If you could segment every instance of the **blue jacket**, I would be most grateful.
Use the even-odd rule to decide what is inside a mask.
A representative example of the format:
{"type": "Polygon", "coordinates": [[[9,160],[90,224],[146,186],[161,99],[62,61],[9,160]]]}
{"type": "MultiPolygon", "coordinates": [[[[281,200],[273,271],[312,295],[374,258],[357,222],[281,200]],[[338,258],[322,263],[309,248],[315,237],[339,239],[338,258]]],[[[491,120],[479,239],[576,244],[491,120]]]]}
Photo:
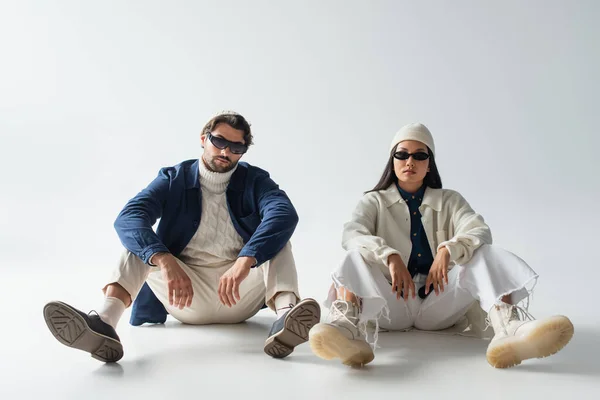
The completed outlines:
{"type": "MultiPolygon", "coordinates": [[[[177,257],[189,243],[200,224],[202,205],[202,199],[199,178],[198,159],[185,161],[172,167],[162,168],[155,179],[143,190],[127,203],[116,219],[114,226],[124,247],[147,263],[152,255],[158,252],[169,252],[177,257]],[[152,227],[160,217],[160,221],[155,233],[152,227]]],[[[232,222],[236,230],[243,240],[244,246],[237,257],[255,257],[258,265],[273,258],[289,241],[298,223],[298,216],[294,207],[288,197],[269,176],[266,171],[241,161],[232,176],[226,192],[227,203],[232,222]]],[[[139,326],[145,322],[160,323],[165,322],[167,311],[145,283],[140,293],[133,304],[130,323],[139,326]]]]}

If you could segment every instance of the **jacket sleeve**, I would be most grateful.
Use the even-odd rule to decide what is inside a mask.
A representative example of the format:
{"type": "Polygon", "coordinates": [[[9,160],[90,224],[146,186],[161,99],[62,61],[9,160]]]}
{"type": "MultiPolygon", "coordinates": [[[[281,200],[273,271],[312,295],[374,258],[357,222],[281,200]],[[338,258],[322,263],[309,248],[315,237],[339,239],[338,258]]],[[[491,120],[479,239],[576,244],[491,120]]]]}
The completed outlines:
{"type": "Polygon", "coordinates": [[[161,241],[152,228],[157,219],[161,217],[164,204],[169,192],[170,182],[167,168],[163,168],[155,179],[144,189],[128,202],[119,214],[114,223],[115,228],[123,246],[141,259],[147,264],[152,255],[158,252],[169,252],[168,248],[161,241]]]}
{"type": "Polygon", "coordinates": [[[342,243],[343,248],[348,251],[358,249],[366,260],[377,263],[380,262],[387,266],[388,257],[393,254],[400,254],[399,251],[387,245],[386,241],[381,237],[374,235],[376,228],[376,223],[378,212],[378,203],[376,197],[366,194],[360,201],[356,207],[352,215],[351,220],[344,225],[342,243]]]}
{"type": "Polygon", "coordinates": [[[450,261],[456,264],[464,264],[471,260],[473,254],[477,248],[484,244],[492,244],[492,235],[489,227],[485,222],[483,217],[474,211],[466,200],[458,192],[453,192],[449,199],[450,209],[451,226],[453,226],[453,237],[450,239],[439,244],[437,250],[445,246],[448,250],[450,254],[450,261]]]}
{"type": "Polygon", "coordinates": [[[291,238],[294,232],[299,220],[296,210],[285,192],[267,175],[256,181],[255,192],[258,198],[257,201],[261,221],[256,230],[237,256],[240,257],[253,257],[257,259],[256,267],[271,259],[280,252],[291,238]]]}

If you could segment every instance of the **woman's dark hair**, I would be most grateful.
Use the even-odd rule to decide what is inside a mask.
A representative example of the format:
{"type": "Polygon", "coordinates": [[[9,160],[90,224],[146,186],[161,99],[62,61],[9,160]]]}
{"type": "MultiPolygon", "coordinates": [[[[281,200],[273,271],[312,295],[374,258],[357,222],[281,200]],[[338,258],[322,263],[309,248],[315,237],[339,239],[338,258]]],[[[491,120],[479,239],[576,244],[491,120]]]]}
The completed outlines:
{"type": "MultiPolygon", "coordinates": [[[[397,181],[397,177],[394,170],[394,159],[393,155],[396,151],[395,147],[391,152],[383,173],[378,183],[372,190],[365,192],[366,193],[387,189],[391,184],[397,181]]],[[[424,178],[424,185],[431,188],[438,189],[442,188],[442,183],[436,163],[434,155],[429,147],[426,147],[430,156],[429,159],[429,171],[424,178]]]]}

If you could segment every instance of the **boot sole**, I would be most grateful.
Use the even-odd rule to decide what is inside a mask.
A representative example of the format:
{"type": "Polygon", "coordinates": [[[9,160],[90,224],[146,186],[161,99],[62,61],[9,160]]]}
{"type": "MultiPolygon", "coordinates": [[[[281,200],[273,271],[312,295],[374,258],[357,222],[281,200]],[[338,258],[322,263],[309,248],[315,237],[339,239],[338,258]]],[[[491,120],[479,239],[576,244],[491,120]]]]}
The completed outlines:
{"type": "Polygon", "coordinates": [[[305,299],[299,303],[285,316],[284,329],[271,336],[266,340],[264,349],[265,353],[275,358],[282,358],[286,357],[292,353],[295,347],[308,341],[311,328],[320,321],[321,313],[319,304],[314,299],[305,299]]]}
{"type": "Polygon", "coordinates": [[[352,340],[343,335],[336,327],[325,324],[320,324],[311,330],[309,343],[314,354],[323,359],[328,360],[336,358],[340,359],[343,364],[354,367],[361,367],[373,361],[374,357],[373,349],[363,340],[352,340]]]}
{"type": "Polygon", "coordinates": [[[570,320],[563,316],[555,316],[550,318],[544,323],[540,325],[525,336],[519,337],[520,336],[511,337],[499,340],[497,344],[490,344],[486,355],[489,364],[496,368],[508,368],[518,365],[524,360],[534,358],[543,358],[555,354],[567,345],[571,339],[574,333],[574,328],[570,320]]]}
{"type": "Polygon", "coordinates": [[[84,351],[90,353],[92,357],[100,361],[110,363],[120,360],[124,356],[123,348],[120,342],[114,339],[95,332],[88,326],[84,318],[79,315],[75,309],[65,303],[59,302],[50,302],[45,306],[43,311],[45,321],[51,332],[58,341],[66,346],[84,351]]]}

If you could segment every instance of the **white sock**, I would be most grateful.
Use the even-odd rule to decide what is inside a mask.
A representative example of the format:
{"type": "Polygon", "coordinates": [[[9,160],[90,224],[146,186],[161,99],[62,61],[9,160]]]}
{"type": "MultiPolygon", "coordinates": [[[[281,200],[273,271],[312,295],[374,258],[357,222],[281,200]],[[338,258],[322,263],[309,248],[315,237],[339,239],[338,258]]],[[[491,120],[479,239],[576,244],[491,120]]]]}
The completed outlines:
{"type": "Polygon", "coordinates": [[[296,295],[292,292],[281,292],[275,299],[274,301],[277,317],[280,318],[291,308],[296,305],[296,300],[297,302],[296,295]]]}
{"type": "Polygon", "coordinates": [[[126,308],[125,304],[119,299],[114,297],[105,297],[103,305],[97,312],[102,320],[116,329],[117,324],[126,308]]]}

